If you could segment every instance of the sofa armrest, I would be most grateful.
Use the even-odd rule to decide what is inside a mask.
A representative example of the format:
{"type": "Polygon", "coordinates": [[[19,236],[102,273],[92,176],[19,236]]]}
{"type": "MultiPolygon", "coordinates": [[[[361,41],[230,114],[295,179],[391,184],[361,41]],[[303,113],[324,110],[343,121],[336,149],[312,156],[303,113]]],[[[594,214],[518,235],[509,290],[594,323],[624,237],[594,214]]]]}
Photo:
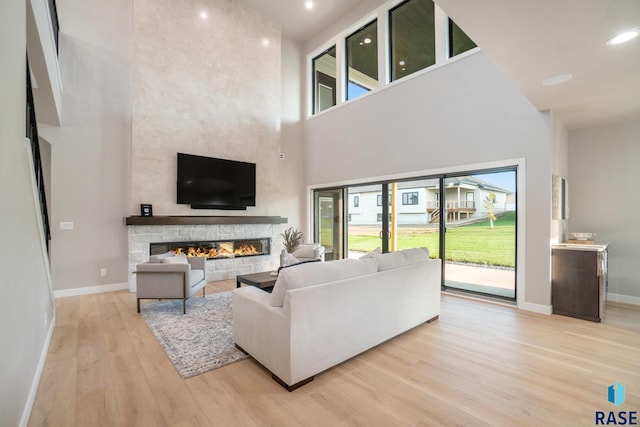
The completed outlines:
{"type": "Polygon", "coordinates": [[[198,269],[205,271],[206,271],[206,257],[187,257],[188,262],[191,266],[193,270],[198,269]]]}
{"type": "Polygon", "coordinates": [[[190,272],[191,268],[190,264],[171,264],[155,263],[151,263],[147,262],[147,263],[138,264],[135,271],[140,272],[181,272],[185,273],[190,272]]]}
{"type": "Polygon", "coordinates": [[[232,290],[233,332],[234,342],[278,377],[283,378],[287,375],[290,358],[289,319],[285,315],[281,307],[272,307],[270,303],[270,294],[258,288],[252,286],[248,286],[232,290]]]}

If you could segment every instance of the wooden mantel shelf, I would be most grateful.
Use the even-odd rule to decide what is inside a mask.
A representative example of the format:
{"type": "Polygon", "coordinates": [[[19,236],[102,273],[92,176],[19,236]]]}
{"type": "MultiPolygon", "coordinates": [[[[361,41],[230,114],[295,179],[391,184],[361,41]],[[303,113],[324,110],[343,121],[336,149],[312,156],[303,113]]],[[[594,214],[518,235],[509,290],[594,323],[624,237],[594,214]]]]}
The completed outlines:
{"type": "Polygon", "coordinates": [[[138,225],[199,225],[222,224],[282,224],[287,223],[287,219],[279,216],[153,216],[149,217],[135,216],[125,217],[125,225],[129,226],[138,225]]]}

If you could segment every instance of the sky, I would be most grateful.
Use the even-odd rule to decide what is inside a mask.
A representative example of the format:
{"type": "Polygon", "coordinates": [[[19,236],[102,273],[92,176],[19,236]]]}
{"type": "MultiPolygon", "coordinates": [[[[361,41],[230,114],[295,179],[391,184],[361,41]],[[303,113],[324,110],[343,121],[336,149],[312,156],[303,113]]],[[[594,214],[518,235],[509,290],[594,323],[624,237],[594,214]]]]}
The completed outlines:
{"type": "Polygon", "coordinates": [[[493,184],[497,186],[513,192],[516,190],[516,175],[515,171],[509,171],[505,172],[493,173],[473,175],[475,177],[482,180],[493,184]]]}

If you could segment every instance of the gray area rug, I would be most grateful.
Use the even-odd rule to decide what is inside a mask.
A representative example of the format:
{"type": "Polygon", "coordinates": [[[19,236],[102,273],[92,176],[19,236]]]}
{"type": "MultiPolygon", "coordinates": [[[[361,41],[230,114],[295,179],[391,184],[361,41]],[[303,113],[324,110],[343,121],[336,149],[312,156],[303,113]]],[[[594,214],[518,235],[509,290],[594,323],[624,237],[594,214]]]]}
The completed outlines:
{"type": "Polygon", "coordinates": [[[232,328],[231,291],[209,295],[204,298],[197,296],[187,300],[187,312],[183,315],[182,300],[168,300],[141,306],[141,313],[143,317],[182,378],[188,378],[248,357],[234,346],[232,334],[232,328]]]}

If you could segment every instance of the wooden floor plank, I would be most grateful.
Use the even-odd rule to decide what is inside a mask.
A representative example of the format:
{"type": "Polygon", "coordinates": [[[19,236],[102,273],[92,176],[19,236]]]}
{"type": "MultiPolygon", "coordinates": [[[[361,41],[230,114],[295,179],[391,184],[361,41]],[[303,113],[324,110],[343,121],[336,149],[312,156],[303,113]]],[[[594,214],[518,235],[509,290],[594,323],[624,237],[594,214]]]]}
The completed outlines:
{"type": "MultiPolygon", "coordinates": [[[[439,426],[539,425],[554,426],[593,424],[595,411],[611,408],[606,399],[607,386],[617,381],[627,386],[627,401],[615,410],[639,410],[640,398],[640,307],[608,303],[605,321],[601,324],[555,315],[548,316],[514,309],[508,306],[447,295],[442,297],[442,313],[437,321],[417,327],[317,376],[315,380],[290,394],[272,380],[269,372],[251,358],[187,379],[182,380],[136,309],[135,294],[120,291],[101,294],[56,299],[56,326],[29,425],[74,426],[163,426],[298,426],[439,426]]],[[[207,284],[206,294],[235,289],[235,280],[207,284]]]]}

